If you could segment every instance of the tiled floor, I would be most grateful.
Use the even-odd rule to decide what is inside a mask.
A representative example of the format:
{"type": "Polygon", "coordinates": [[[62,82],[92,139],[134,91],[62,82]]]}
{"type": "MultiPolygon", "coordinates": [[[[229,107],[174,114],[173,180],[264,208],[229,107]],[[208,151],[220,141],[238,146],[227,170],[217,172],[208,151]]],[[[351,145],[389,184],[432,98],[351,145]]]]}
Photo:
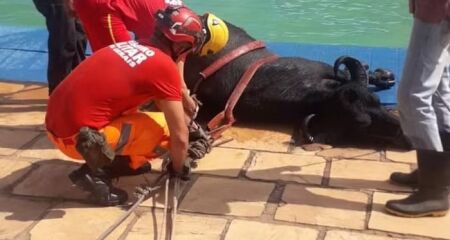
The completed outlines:
{"type": "MultiPolygon", "coordinates": [[[[395,187],[386,181],[392,171],[408,171],[415,166],[415,152],[346,148],[325,148],[307,151],[289,146],[289,129],[281,127],[272,127],[268,130],[235,127],[225,135],[233,137],[233,141],[215,149],[206,157],[200,161],[191,181],[183,184],[175,230],[175,239],[188,240],[239,240],[243,239],[270,240],[355,240],[450,239],[450,217],[414,219],[393,217],[384,212],[383,205],[386,200],[401,197],[411,189],[395,187]]],[[[46,138],[43,126],[45,111],[47,90],[44,86],[0,82],[0,239],[49,239],[53,240],[78,239],[95,239],[115,221],[124,211],[121,207],[100,207],[89,205],[86,193],[71,185],[66,175],[81,164],[66,157],[56,150],[46,138]]],[[[162,208],[164,194],[160,193],[155,200],[149,199],[106,239],[158,239],[166,233],[162,225],[162,208]]],[[[153,181],[157,173],[121,179],[115,184],[131,193],[136,185],[153,181]]]]}

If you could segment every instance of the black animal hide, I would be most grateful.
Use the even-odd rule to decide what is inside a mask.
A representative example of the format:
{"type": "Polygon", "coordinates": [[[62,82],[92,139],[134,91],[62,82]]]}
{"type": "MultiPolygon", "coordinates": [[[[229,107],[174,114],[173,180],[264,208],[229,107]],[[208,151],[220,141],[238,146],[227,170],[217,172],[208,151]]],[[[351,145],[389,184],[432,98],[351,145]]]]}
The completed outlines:
{"type": "MultiPolygon", "coordinates": [[[[360,63],[355,60],[349,67],[351,80],[345,72],[338,71],[336,76],[333,66],[322,62],[310,60],[298,57],[282,57],[264,65],[257,71],[242,95],[234,111],[237,121],[246,122],[273,122],[290,124],[295,128],[294,139],[298,144],[306,143],[303,137],[307,131],[310,139],[316,142],[337,145],[348,144],[359,146],[363,145],[376,146],[380,145],[393,147],[408,148],[408,144],[402,133],[398,120],[381,105],[376,95],[370,92],[363,83],[367,79],[362,79],[362,74],[365,70],[360,63]],[[310,119],[306,125],[304,121],[310,114],[315,114],[310,119]]],[[[222,110],[231,93],[248,66],[254,61],[262,57],[271,54],[268,49],[258,49],[244,55],[226,65],[199,85],[197,96],[203,104],[201,115],[205,119],[209,119],[222,110]]],[[[230,33],[230,40],[222,51],[215,55],[204,57],[188,56],[185,66],[185,80],[189,88],[193,88],[200,76],[199,72],[205,68],[215,60],[232,50],[246,43],[255,40],[243,30],[227,22],[230,33]]]]}

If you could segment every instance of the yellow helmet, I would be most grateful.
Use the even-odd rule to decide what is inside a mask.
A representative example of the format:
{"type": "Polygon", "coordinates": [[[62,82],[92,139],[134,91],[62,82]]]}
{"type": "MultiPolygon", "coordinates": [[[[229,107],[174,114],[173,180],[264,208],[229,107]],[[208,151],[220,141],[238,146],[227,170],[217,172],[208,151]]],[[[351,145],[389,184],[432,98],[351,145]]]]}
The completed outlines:
{"type": "Polygon", "coordinates": [[[211,13],[205,13],[206,24],[207,38],[200,51],[200,56],[205,56],[209,54],[214,54],[218,52],[223,48],[224,48],[228,41],[229,35],[228,28],[225,22],[211,13]]]}

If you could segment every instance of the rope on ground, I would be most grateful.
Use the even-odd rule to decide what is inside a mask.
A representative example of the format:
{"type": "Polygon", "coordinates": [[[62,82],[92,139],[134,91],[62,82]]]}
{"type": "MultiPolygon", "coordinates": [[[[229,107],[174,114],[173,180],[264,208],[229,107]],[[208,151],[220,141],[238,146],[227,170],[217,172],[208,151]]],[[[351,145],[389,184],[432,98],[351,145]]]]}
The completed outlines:
{"type": "MultiPolygon", "coordinates": [[[[162,229],[166,221],[169,196],[168,198],[170,176],[168,176],[168,172],[164,170],[158,177],[151,186],[137,187],[136,190],[139,195],[139,197],[135,203],[121,216],[105,231],[96,239],[99,240],[105,240],[126,218],[133,213],[138,206],[145,200],[155,194],[158,190],[162,188],[161,180],[165,179],[165,200],[163,222],[161,226],[162,229]]],[[[175,224],[178,205],[178,198],[180,181],[178,178],[174,178],[174,188],[172,212],[171,214],[172,218],[172,225],[169,234],[166,233],[166,239],[168,235],[169,236],[168,240],[172,240],[175,233],[175,224]]],[[[233,140],[233,138],[228,138],[223,140],[212,145],[212,147],[216,147],[229,142],[233,140]]],[[[169,161],[168,154],[163,155],[162,157],[166,163],[163,162],[163,167],[169,161]]],[[[162,230],[159,232],[162,233],[162,230]]]]}
{"type": "Polygon", "coordinates": [[[137,188],[137,191],[138,189],[140,195],[137,201],[121,216],[105,231],[96,239],[98,240],[103,240],[107,238],[129,215],[131,215],[140,204],[149,197],[156,193],[162,186],[161,185],[161,180],[165,178],[167,179],[169,178],[166,172],[163,172],[155,181],[152,187],[145,187],[137,188]]]}
{"type": "Polygon", "coordinates": [[[163,234],[163,230],[165,225],[166,227],[168,212],[168,208],[169,202],[168,204],[169,197],[170,179],[170,177],[169,176],[166,180],[165,185],[165,198],[164,202],[163,219],[160,228],[160,235],[158,239],[161,240],[163,235],[166,235],[166,239],[167,237],[167,230],[166,228],[163,234]]]}
{"type": "Polygon", "coordinates": [[[173,182],[174,186],[173,197],[173,202],[172,209],[170,234],[168,240],[172,240],[175,239],[175,231],[176,221],[178,206],[178,199],[180,184],[180,179],[176,178],[175,178],[173,182]]]}

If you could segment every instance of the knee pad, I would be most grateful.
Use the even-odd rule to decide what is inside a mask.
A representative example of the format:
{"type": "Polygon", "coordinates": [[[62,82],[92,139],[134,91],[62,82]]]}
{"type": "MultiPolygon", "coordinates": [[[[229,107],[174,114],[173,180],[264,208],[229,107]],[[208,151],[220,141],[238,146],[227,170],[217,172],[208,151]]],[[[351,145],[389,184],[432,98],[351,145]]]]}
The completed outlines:
{"type": "Polygon", "coordinates": [[[82,127],[79,132],[77,137],[76,148],[78,152],[82,155],[90,169],[95,172],[100,168],[110,165],[114,159],[115,153],[111,147],[107,144],[105,136],[101,133],[93,129],[86,127],[82,127]]]}

